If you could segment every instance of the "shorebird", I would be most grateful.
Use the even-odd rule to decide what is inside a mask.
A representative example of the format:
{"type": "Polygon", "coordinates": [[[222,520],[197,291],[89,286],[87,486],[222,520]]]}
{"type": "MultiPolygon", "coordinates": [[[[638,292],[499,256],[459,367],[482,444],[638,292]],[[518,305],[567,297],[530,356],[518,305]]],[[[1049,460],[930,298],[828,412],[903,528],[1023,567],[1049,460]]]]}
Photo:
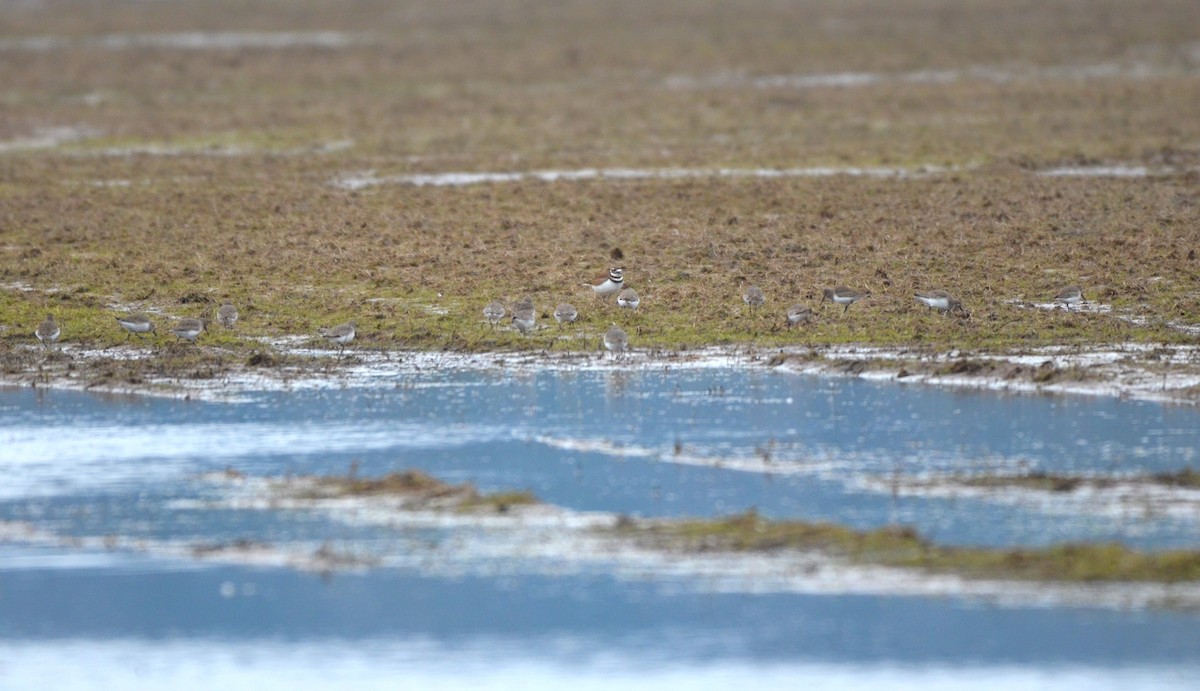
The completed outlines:
{"type": "Polygon", "coordinates": [[[1078,285],[1071,285],[1063,288],[1057,292],[1053,299],[1053,303],[1061,303],[1065,305],[1067,310],[1070,311],[1072,305],[1082,303],[1084,300],[1081,289],[1078,285]]]}
{"type": "Polygon", "coordinates": [[[356,333],[356,320],[350,320],[349,322],[343,323],[321,332],[322,337],[330,343],[339,346],[339,359],[344,351],[345,346],[354,340],[356,333]]]}
{"type": "Polygon", "coordinates": [[[44,346],[48,349],[58,339],[61,333],[60,327],[52,314],[47,314],[46,319],[40,323],[35,330],[35,335],[44,346]]]}
{"type": "Polygon", "coordinates": [[[963,312],[964,310],[960,301],[941,289],[932,291],[914,293],[914,298],[926,305],[930,309],[945,313],[948,313],[956,311],[963,312]]]}
{"type": "Polygon", "coordinates": [[[765,295],[759,287],[752,285],[744,290],[742,297],[743,301],[747,304],[752,312],[757,308],[761,306],[765,303],[765,295]]]}
{"type": "Polygon", "coordinates": [[[810,321],[812,316],[812,310],[808,307],[799,304],[795,304],[788,309],[786,317],[787,325],[789,329],[793,326],[802,322],[806,323],[810,321]]]}
{"type": "Polygon", "coordinates": [[[497,300],[494,300],[486,305],[483,309],[483,315],[490,325],[494,329],[499,322],[506,315],[506,309],[503,303],[497,300]]]}
{"type": "Polygon", "coordinates": [[[136,334],[140,338],[145,334],[154,332],[154,325],[146,315],[141,313],[130,313],[115,318],[119,325],[127,332],[126,341],[128,341],[130,335],[136,334]]]}
{"type": "Polygon", "coordinates": [[[203,319],[189,318],[185,318],[180,320],[171,328],[171,332],[177,337],[194,343],[205,327],[205,322],[203,319]]]}
{"type": "Polygon", "coordinates": [[[822,303],[826,300],[830,300],[837,304],[844,306],[843,315],[847,312],[850,305],[859,300],[870,295],[869,291],[859,292],[843,285],[839,285],[831,289],[827,288],[823,290],[822,303]]]}
{"type": "Polygon", "coordinates": [[[581,285],[591,288],[595,296],[606,296],[616,293],[621,290],[623,283],[623,267],[616,267],[610,269],[608,273],[605,277],[598,279],[599,283],[583,283],[581,285]]]}
{"type": "Polygon", "coordinates": [[[239,318],[239,313],[235,306],[227,299],[217,310],[217,320],[226,328],[232,328],[239,318]]]}
{"type": "Polygon", "coordinates": [[[531,296],[527,296],[513,306],[511,324],[524,335],[526,335],[535,328],[537,315],[531,296]]]}
{"type": "Polygon", "coordinates": [[[625,332],[614,323],[605,333],[603,337],[603,344],[605,349],[617,356],[623,356],[628,346],[628,338],[625,332]]]}
{"type": "Polygon", "coordinates": [[[626,288],[619,293],[617,299],[617,303],[620,307],[630,309],[636,311],[640,303],[640,298],[637,292],[630,288],[626,288]]]}
{"type": "Polygon", "coordinates": [[[564,323],[574,323],[578,318],[578,311],[574,306],[568,303],[561,303],[556,308],[554,312],[554,317],[561,327],[564,323]]]}

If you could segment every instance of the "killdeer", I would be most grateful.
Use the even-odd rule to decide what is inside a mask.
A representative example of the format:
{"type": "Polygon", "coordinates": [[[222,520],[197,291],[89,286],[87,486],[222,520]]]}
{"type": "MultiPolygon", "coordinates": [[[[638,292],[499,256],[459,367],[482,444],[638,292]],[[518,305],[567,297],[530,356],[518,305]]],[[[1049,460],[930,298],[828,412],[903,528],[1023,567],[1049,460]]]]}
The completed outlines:
{"type": "Polygon", "coordinates": [[[235,306],[227,299],[217,310],[217,320],[226,328],[232,328],[239,318],[239,313],[235,306]]]}
{"type": "Polygon", "coordinates": [[[761,306],[765,303],[765,295],[759,287],[752,285],[744,290],[742,297],[743,301],[747,304],[752,312],[757,308],[761,306]]]}
{"type": "Polygon", "coordinates": [[[130,335],[137,334],[141,339],[143,334],[154,332],[154,326],[150,319],[144,314],[140,313],[130,313],[116,318],[117,323],[127,332],[126,341],[128,341],[130,335]]]}
{"type": "Polygon", "coordinates": [[[1061,303],[1065,305],[1067,310],[1070,311],[1072,305],[1078,304],[1083,302],[1084,298],[1080,287],[1076,285],[1071,285],[1063,288],[1057,292],[1053,299],[1053,303],[1061,303]]]}
{"type": "Polygon", "coordinates": [[[185,318],[180,320],[171,328],[171,332],[177,337],[194,343],[205,327],[205,323],[203,319],[189,318],[185,318]]]}
{"type": "Polygon", "coordinates": [[[562,303],[557,306],[554,312],[554,317],[561,327],[562,324],[575,322],[578,318],[578,311],[574,306],[568,303],[562,303]]]}
{"type": "Polygon", "coordinates": [[[941,289],[925,292],[918,292],[914,294],[915,299],[923,303],[930,309],[945,313],[956,312],[954,311],[963,312],[964,310],[960,301],[941,289]]]}
{"type": "Polygon", "coordinates": [[[46,319],[39,324],[35,330],[35,335],[42,344],[48,348],[58,339],[61,333],[61,329],[52,314],[47,314],[46,319]]]}
{"type": "Polygon", "coordinates": [[[637,292],[631,288],[624,288],[619,294],[617,298],[617,303],[620,307],[629,309],[636,310],[640,304],[640,298],[637,292]]]}
{"type": "Polygon", "coordinates": [[[323,338],[332,344],[339,346],[339,357],[344,350],[345,346],[354,340],[356,333],[356,320],[350,320],[350,321],[320,332],[323,338]]]}
{"type": "Polygon", "coordinates": [[[807,323],[811,320],[812,314],[812,310],[805,306],[796,303],[789,308],[786,316],[787,326],[789,329],[793,326],[800,323],[807,323]]]}
{"type": "Polygon", "coordinates": [[[605,333],[603,337],[603,344],[605,349],[617,356],[622,355],[626,350],[628,346],[628,338],[625,332],[614,323],[605,333]]]}
{"type": "Polygon", "coordinates": [[[847,312],[850,305],[859,300],[870,295],[870,291],[859,292],[847,287],[842,284],[831,289],[827,288],[823,290],[822,303],[826,300],[830,300],[837,304],[844,306],[843,315],[847,312]]]}
{"type": "Polygon", "coordinates": [[[493,329],[506,314],[506,309],[503,303],[497,300],[494,300],[486,305],[483,309],[483,315],[493,329]]]}
{"type": "Polygon", "coordinates": [[[607,275],[598,284],[588,283],[580,284],[591,288],[595,296],[606,296],[616,293],[621,290],[623,283],[623,267],[616,267],[610,269],[607,275]]]}
{"type": "Polygon", "coordinates": [[[513,306],[511,324],[524,335],[526,335],[535,328],[537,315],[531,296],[527,296],[513,306]]]}

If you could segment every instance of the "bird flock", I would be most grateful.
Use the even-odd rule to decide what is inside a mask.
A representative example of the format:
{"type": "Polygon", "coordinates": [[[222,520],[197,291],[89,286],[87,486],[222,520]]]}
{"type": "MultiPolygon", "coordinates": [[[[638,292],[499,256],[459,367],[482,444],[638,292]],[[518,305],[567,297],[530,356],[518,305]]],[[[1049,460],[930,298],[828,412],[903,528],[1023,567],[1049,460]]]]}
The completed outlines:
{"type": "MultiPolygon", "coordinates": [[[[503,301],[493,300],[483,307],[482,314],[486,322],[494,329],[508,316],[512,327],[523,335],[528,335],[537,329],[538,314],[531,296],[525,296],[509,307],[503,301]]],[[[596,281],[579,284],[590,289],[596,298],[606,298],[614,295],[618,307],[636,312],[641,304],[641,297],[634,289],[624,284],[625,267],[614,267],[596,281]]],[[[929,309],[947,315],[954,314],[966,318],[970,316],[961,301],[946,291],[939,289],[914,293],[914,298],[929,309]]],[[[156,333],[154,323],[146,314],[135,312],[116,316],[117,323],[126,333],[126,341],[133,336],[142,337],[156,333]]],[[[870,291],[859,291],[843,285],[822,289],[821,303],[828,301],[843,307],[844,315],[854,303],[871,296],[870,291]]],[[[170,332],[179,339],[194,343],[209,326],[211,312],[207,312],[203,318],[180,318],[170,328],[170,332]]],[[[318,332],[329,344],[339,347],[339,357],[356,336],[356,320],[350,321],[318,332]]],[[[623,356],[630,348],[629,335],[614,322],[602,336],[601,342],[604,348],[615,356],[623,356]]],[[[49,314],[36,328],[34,335],[47,349],[60,339],[62,331],[53,314],[49,314]]],[[[1085,301],[1081,288],[1075,284],[1060,289],[1052,298],[1052,303],[1064,305],[1068,311],[1085,301]]],[[[785,327],[790,328],[811,322],[814,315],[812,307],[797,303],[790,306],[785,314],[785,327]]],[[[766,304],[767,298],[763,290],[756,285],[749,285],[742,291],[742,299],[753,315],[766,304]]],[[[552,314],[560,329],[580,319],[580,313],[572,303],[563,302],[556,306],[552,314]]],[[[232,329],[239,319],[239,311],[228,299],[216,311],[216,321],[227,329],[232,329]]]]}

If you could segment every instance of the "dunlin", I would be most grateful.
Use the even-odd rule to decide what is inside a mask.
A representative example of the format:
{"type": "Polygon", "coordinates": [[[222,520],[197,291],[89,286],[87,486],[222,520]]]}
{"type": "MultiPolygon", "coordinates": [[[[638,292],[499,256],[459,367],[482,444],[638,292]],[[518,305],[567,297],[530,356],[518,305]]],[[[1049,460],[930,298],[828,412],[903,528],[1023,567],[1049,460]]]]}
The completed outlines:
{"type": "Polygon", "coordinates": [[[154,325],[146,315],[141,313],[130,313],[115,318],[119,325],[127,332],[126,341],[128,340],[130,335],[136,334],[141,338],[144,334],[154,332],[154,325]]]}
{"type": "Polygon", "coordinates": [[[227,299],[217,310],[217,320],[226,328],[232,328],[234,324],[238,321],[239,315],[237,308],[227,299]]]}
{"type": "Polygon", "coordinates": [[[859,292],[843,285],[839,285],[831,289],[827,288],[823,290],[822,303],[826,300],[830,300],[837,304],[844,306],[843,314],[845,314],[851,304],[861,299],[870,295],[869,291],[859,292]]]}
{"type": "Polygon", "coordinates": [[[945,291],[941,290],[933,290],[926,292],[920,292],[914,293],[914,298],[926,305],[930,309],[945,313],[964,311],[961,302],[945,291]]]}
{"type": "Polygon", "coordinates": [[[759,287],[752,285],[744,290],[742,297],[743,301],[747,304],[752,311],[761,306],[765,303],[765,295],[759,287]]]}
{"type": "Polygon", "coordinates": [[[626,288],[619,293],[617,299],[617,303],[620,307],[629,309],[636,310],[640,304],[640,297],[636,291],[631,288],[626,288]]]}
{"type": "Polygon", "coordinates": [[[1082,303],[1084,300],[1080,286],[1076,285],[1071,285],[1063,288],[1057,292],[1053,299],[1053,303],[1061,303],[1065,305],[1067,310],[1070,311],[1072,305],[1082,303]]]}
{"type": "Polygon", "coordinates": [[[627,350],[628,344],[628,338],[625,332],[619,327],[614,324],[605,332],[603,339],[604,348],[616,356],[622,355],[627,350]]]}
{"type": "Polygon", "coordinates": [[[493,329],[506,314],[506,308],[502,302],[496,300],[487,304],[483,309],[483,315],[493,329]]]}
{"type": "Polygon", "coordinates": [[[592,289],[593,293],[598,296],[605,296],[613,294],[621,290],[623,283],[623,267],[616,267],[610,269],[607,275],[596,282],[580,284],[592,289]]]}
{"type": "Polygon", "coordinates": [[[537,314],[531,296],[527,296],[513,306],[512,317],[511,324],[525,336],[536,327],[537,314]]]}
{"type": "Polygon", "coordinates": [[[568,303],[561,303],[556,308],[553,316],[560,325],[572,323],[578,319],[578,311],[574,306],[568,303]]]}
{"type": "Polygon", "coordinates": [[[786,316],[788,328],[800,323],[806,323],[810,321],[812,316],[812,310],[805,306],[796,303],[789,308],[786,316]]]}
{"type": "Polygon", "coordinates": [[[52,314],[47,314],[46,319],[39,324],[36,328],[35,335],[42,344],[48,348],[57,340],[61,334],[60,327],[52,314]]]}
{"type": "Polygon", "coordinates": [[[339,347],[339,357],[344,350],[345,346],[354,340],[356,333],[356,320],[351,320],[348,322],[340,324],[330,329],[324,330],[321,334],[328,342],[339,347]]]}
{"type": "Polygon", "coordinates": [[[194,343],[205,327],[205,323],[203,319],[189,318],[185,318],[180,320],[171,328],[171,332],[177,337],[194,343]]]}

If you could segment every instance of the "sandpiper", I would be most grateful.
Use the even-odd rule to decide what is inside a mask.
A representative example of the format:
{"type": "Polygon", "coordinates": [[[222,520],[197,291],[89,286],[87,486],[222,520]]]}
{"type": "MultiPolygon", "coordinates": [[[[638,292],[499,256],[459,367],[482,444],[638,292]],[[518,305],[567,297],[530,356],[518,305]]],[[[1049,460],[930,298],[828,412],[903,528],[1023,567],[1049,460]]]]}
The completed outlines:
{"type": "Polygon", "coordinates": [[[511,324],[524,335],[526,335],[533,330],[536,324],[537,315],[531,296],[527,296],[513,306],[511,324]]]}
{"type": "Polygon", "coordinates": [[[136,334],[140,339],[144,334],[154,332],[154,325],[148,317],[142,313],[130,313],[115,318],[119,325],[127,332],[126,341],[128,341],[130,335],[136,334]]]}
{"type": "Polygon", "coordinates": [[[497,300],[494,300],[486,305],[483,309],[483,315],[493,329],[506,314],[506,309],[503,303],[497,300]]]}
{"type": "Polygon", "coordinates": [[[765,295],[759,287],[752,285],[744,290],[742,297],[743,301],[748,305],[751,311],[753,311],[765,303],[765,295]]]}
{"type": "Polygon", "coordinates": [[[622,355],[626,350],[628,346],[628,338],[625,332],[614,323],[605,333],[603,337],[603,344],[606,350],[616,355],[622,355]]]}
{"type": "Polygon", "coordinates": [[[620,307],[629,309],[636,310],[640,304],[640,298],[637,292],[631,288],[624,288],[619,294],[617,298],[617,303],[620,307]]]}
{"type": "Polygon", "coordinates": [[[789,308],[786,316],[788,328],[800,323],[806,323],[810,321],[812,316],[812,310],[808,307],[798,304],[794,304],[789,308]]]}
{"type": "Polygon", "coordinates": [[[1084,300],[1080,286],[1076,285],[1071,285],[1063,288],[1057,292],[1053,299],[1053,303],[1061,303],[1065,305],[1067,310],[1070,311],[1072,305],[1082,303],[1084,300]]]}
{"type": "Polygon", "coordinates": [[[850,305],[859,300],[870,295],[869,291],[859,292],[843,285],[839,285],[831,289],[827,288],[823,290],[822,303],[826,300],[830,300],[837,304],[844,306],[843,315],[847,312],[850,305]]]}
{"type": "Polygon", "coordinates": [[[945,313],[964,311],[961,302],[945,291],[943,290],[933,290],[926,292],[918,292],[914,293],[914,298],[926,305],[930,309],[945,313]]]}
{"type": "Polygon", "coordinates": [[[226,328],[232,328],[239,318],[239,313],[235,306],[227,299],[217,310],[217,320],[226,328]]]}
{"type": "Polygon", "coordinates": [[[561,303],[556,308],[553,315],[560,327],[564,324],[573,323],[578,319],[578,311],[574,306],[568,303],[561,303]]]}
{"type": "Polygon", "coordinates": [[[203,319],[189,318],[185,318],[180,320],[171,328],[171,332],[177,337],[194,343],[205,327],[205,323],[203,319]]]}
{"type": "Polygon", "coordinates": [[[329,343],[339,346],[339,354],[344,350],[345,346],[354,340],[356,333],[356,320],[351,320],[348,322],[340,324],[330,329],[322,331],[321,334],[329,343]]]}
{"type": "Polygon", "coordinates": [[[614,267],[609,270],[608,274],[597,283],[586,283],[580,284],[591,288],[595,296],[606,296],[617,292],[622,289],[623,279],[623,267],[614,267]]]}
{"type": "Polygon", "coordinates": [[[37,326],[35,331],[35,335],[42,344],[48,348],[58,339],[61,333],[61,329],[52,314],[47,314],[46,319],[37,326]]]}

